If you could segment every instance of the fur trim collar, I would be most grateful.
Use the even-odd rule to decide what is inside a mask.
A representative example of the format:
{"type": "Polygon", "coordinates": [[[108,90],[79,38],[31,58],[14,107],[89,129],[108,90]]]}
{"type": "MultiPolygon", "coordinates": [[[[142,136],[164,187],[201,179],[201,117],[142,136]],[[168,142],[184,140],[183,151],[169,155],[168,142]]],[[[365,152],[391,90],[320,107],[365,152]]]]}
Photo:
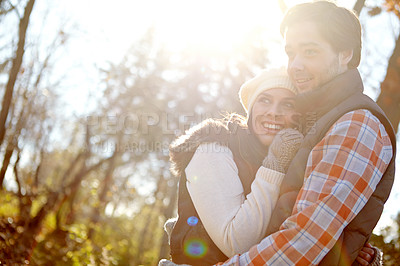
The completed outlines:
{"type": "Polygon", "coordinates": [[[222,145],[228,146],[229,136],[229,131],[227,126],[223,122],[213,119],[207,119],[201,123],[191,128],[183,135],[179,137],[170,145],[169,149],[170,155],[171,169],[172,173],[178,176],[182,173],[189,163],[192,158],[194,153],[200,144],[207,143],[217,142],[222,145]]]}

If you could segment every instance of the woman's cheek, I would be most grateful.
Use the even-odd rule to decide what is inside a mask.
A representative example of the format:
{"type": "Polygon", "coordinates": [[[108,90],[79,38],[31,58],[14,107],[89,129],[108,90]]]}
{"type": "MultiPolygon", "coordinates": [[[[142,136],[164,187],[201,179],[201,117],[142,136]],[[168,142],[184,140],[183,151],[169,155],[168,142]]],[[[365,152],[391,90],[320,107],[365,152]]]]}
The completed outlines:
{"type": "Polygon", "coordinates": [[[297,112],[293,112],[287,116],[287,123],[286,127],[295,128],[300,128],[300,119],[301,117],[300,113],[297,112]]]}

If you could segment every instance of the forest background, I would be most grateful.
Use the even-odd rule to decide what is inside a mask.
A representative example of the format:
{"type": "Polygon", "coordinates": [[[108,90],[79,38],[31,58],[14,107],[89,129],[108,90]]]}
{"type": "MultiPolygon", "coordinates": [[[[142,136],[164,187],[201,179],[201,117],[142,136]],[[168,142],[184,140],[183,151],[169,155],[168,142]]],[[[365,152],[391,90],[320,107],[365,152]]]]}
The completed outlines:
{"type": "MultiPolygon", "coordinates": [[[[159,259],[168,257],[168,242],[162,227],[165,220],[176,215],[177,179],[169,172],[168,145],[190,127],[209,117],[221,118],[226,112],[243,113],[237,94],[240,85],[265,67],[283,65],[286,61],[279,32],[279,23],[286,8],[303,1],[200,1],[100,1],[0,0],[0,93],[1,97],[0,130],[0,262],[5,264],[60,265],[156,265],[159,259]]],[[[376,101],[387,114],[397,132],[400,119],[400,0],[337,1],[339,5],[354,9],[359,14],[364,32],[363,58],[359,67],[365,86],[365,92],[376,101]]],[[[400,193],[398,175],[391,195],[371,242],[383,250],[385,265],[395,265],[400,256],[400,210],[396,203],[400,193]]]]}

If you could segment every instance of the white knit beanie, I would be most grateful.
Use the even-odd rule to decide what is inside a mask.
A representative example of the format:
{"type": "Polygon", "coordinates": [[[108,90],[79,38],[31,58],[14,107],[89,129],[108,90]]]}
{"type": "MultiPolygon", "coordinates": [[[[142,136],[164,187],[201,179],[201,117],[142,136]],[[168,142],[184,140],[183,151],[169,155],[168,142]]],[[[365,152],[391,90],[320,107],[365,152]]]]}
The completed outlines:
{"type": "Polygon", "coordinates": [[[291,82],[286,70],[283,66],[282,68],[276,68],[263,70],[253,78],[245,82],[240,88],[239,95],[241,103],[247,114],[249,114],[256,99],[261,93],[267,90],[275,88],[285,88],[297,94],[297,90],[291,82]]]}

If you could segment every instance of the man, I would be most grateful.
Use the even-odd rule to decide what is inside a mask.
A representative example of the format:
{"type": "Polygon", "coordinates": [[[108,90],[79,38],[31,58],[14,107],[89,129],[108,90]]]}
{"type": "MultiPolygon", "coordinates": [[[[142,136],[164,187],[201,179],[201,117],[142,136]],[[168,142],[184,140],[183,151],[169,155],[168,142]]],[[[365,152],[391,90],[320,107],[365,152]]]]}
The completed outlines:
{"type": "MultiPolygon", "coordinates": [[[[325,1],[297,5],[288,11],[281,25],[281,32],[285,39],[285,47],[288,58],[288,74],[299,91],[299,107],[305,118],[303,125],[305,136],[304,142],[290,166],[286,177],[291,177],[281,188],[282,200],[277,208],[275,217],[285,217],[284,210],[291,206],[286,196],[295,193],[300,189],[291,214],[280,226],[279,231],[269,229],[271,234],[246,253],[232,257],[223,265],[323,265],[352,264],[368,239],[382,212],[384,203],[389,195],[394,178],[395,136],[391,126],[381,109],[370,99],[362,93],[362,81],[356,68],[359,64],[361,51],[361,28],[357,17],[350,11],[325,1]],[[304,177],[304,183],[292,183],[293,176],[304,177]]],[[[276,221],[271,224],[282,223],[276,221]]]]}

